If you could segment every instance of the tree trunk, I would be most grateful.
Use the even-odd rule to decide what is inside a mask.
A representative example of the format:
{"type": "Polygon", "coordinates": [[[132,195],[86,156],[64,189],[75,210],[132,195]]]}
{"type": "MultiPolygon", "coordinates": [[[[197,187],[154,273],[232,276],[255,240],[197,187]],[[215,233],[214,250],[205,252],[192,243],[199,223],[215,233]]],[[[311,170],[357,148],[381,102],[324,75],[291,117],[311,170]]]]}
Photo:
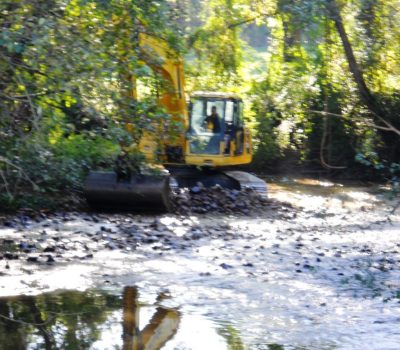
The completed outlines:
{"type": "Polygon", "coordinates": [[[357,86],[361,100],[371,113],[375,121],[378,125],[389,126],[392,128],[392,132],[380,130],[377,131],[383,141],[384,147],[379,147],[378,151],[382,159],[398,162],[399,160],[400,144],[400,139],[397,132],[400,128],[400,123],[396,113],[387,108],[384,103],[379,102],[367,86],[363,76],[363,73],[359,65],[356,60],[350,41],[344,27],[342,18],[336,0],[328,0],[327,7],[331,18],[334,22],[343,46],[350,71],[357,86]]]}
{"type": "Polygon", "coordinates": [[[379,116],[384,117],[383,112],[379,107],[374,97],[365,82],[362,71],[356,60],[352,47],[345,29],[343,23],[343,22],[336,0],[328,0],[328,9],[331,17],[334,22],[339,35],[341,39],[350,71],[356,84],[361,98],[363,102],[372,113],[379,116]]]}

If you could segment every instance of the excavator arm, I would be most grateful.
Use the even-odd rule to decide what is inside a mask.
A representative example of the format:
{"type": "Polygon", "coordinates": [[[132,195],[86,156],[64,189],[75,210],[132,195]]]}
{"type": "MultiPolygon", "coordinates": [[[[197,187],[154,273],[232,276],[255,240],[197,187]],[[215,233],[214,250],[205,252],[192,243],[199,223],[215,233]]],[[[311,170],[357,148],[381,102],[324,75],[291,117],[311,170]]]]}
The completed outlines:
{"type": "Polygon", "coordinates": [[[182,121],[187,121],[187,109],[185,93],[185,85],[183,63],[182,59],[171,49],[167,43],[167,42],[143,32],[139,34],[139,44],[141,59],[144,62],[155,71],[162,75],[162,76],[170,85],[168,90],[163,92],[159,100],[160,104],[164,106],[172,115],[182,118],[182,121]]]}
{"type": "MultiPolygon", "coordinates": [[[[180,125],[180,129],[175,136],[165,131],[166,126],[161,122],[154,122],[153,132],[144,132],[139,144],[139,150],[143,153],[149,163],[157,161],[165,162],[174,153],[176,159],[183,163],[184,159],[185,139],[185,131],[188,125],[188,114],[185,96],[183,64],[182,60],[170,47],[167,42],[146,33],[142,30],[138,36],[138,42],[140,57],[140,61],[162,76],[166,83],[166,88],[162,90],[158,98],[158,103],[163,106],[171,117],[170,122],[180,125]],[[161,149],[161,151],[156,160],[155,154],[161,149]]],[[[102,209],[157,210],[163,211],[171,209],[169,177],[164,175],[148,175],[128,173],[121,177],[119,172],[104,172],[94,171],[89,173],[84,186],[84,193],[87,200],[92,207],[102,209]]],[[[137,98],[135,77],[131,76],[133,84],[132,98],[137,98]]],[[[135,126],[127,121],[126,126],[128,131],[135,126]]],[[[125,151],[130,151],[128,146],[125,151]]]]}
{"type": "MultiPolygon", "coordinates": [[[[170,152],[181,155],[176,157],[179,162],[183,162],[184,158],[185,141],[185,132],[188,127],[188,110],[186,101],[185,84],[183,61],[171,47],[164,40],[157,38],[142,31],[139,35],[138,41],[139,43],[140,61],[148,66],[162,77],[165,83],[159,94],[158,100],[158,104],[164,107],[171,118],[168,122],[178,126],[178,130],[174,133],[166,132],[166,126],[161,122],[156,122],[153,129],[159,131],[155,133],[145,133],[140,142],[139,148],[149,162],[160,161],[165,164],[170,156],[170,152]],[[158,155],[158,159],[154,159],[156,151],[161,149],[161,153],[158,155]]],[[[135,97],[138,94],[134,93],[135,97]]]]}

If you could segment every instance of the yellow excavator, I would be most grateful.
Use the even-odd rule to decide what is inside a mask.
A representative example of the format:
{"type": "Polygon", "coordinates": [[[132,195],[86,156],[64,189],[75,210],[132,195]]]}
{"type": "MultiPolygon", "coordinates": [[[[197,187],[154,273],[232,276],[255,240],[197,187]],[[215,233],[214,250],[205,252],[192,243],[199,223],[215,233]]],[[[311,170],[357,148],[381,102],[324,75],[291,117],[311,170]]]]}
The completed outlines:
{"type": "MultiPolygon", "coordinates": [[[[170,194],[172,186],[192,186],[199,182],[208,187],[218,184],[225,188],[241,189],[245,187],[251,187],[263,195],[266,195],[266,183],[252,174],[236,170],[237,166],[250,163],[252,159],[252,145],[251,132],[244,122],[243,113],[243,101],[237,94],[220,92],[194,92],[188,102],[185,89],[183,61],[166,42],[142,31],[138,36],[141,60],[154,71],[161,75],[168,84],[168,88],[159,95],[158,102],[171,116],[171,120],[180,124],[182,128],[178,135],[170,135],[164,131],[162,124],[156,126],[158,134],[144,133],[138,148],[145,155],[147,163],[160,163],[168,171],[168,175],[158,175],[142,173],[123,176],[118,172],[90,172],[86,180],[84,192],[87,200],[91,206],[105,208],[150,209],[171,210],[170,194]]],[[[133,90],[132,97],[137,99],[137,93],[133,90]]],[[[127,122],[128,132],[133,126],[127,122]]]]}

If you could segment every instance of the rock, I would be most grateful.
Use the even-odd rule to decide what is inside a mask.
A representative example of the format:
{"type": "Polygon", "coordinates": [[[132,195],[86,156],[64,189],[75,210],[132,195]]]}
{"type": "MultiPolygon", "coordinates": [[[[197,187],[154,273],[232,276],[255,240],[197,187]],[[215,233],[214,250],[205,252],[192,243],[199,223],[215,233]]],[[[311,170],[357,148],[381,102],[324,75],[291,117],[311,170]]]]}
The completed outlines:
{"type": "Polygon", "coordinates": [[[118,247],[115,243],[111,242],[108,242],[106,246],[108,249],[113,250],[118,249],[118,247]]]}
{"type": "Polygon", "coordinates": [[[151,237],[147,237],[143,239],[144,244],[145,243],[148,243],[149,244],[158,242],[160,240],[155,236],[149,236],[151,237]]]}
{"type": "Polygon", "coordinates": [[[254,264],[253,264],[249,262],[246,263],[241,266],[248,267],[254,267],[254,264]]]}
{"type": "Polygon", "coordinates": [[[20,242],[19,247],[22,251],[27,252],[29,252],[30,249],[27,247],[29,246],[27,242],[20,242]]]}
{"type": "Polygon", "coordinates": [[[196,193],[194,194],[199,193],[200,193],[202,189],[198,186],[194,186],[190,188],[191,193],[196,193]]]}
{"type": "Polygon", "coordinates": [[[201,276],[206,277],[211,276],[211,273],[209,272],[202,272],[198,274],[201,276]]]}
{"type": "Polygon", "coordinates": [[[56,251],[56,247],[52,246],[48,246],[44,248],[43,251],[45,253],[54,253],[56,251]]]}
{"type": "Polygon", "coordinates": [[[220,263],[222,264],[218,265],[224,269],[229,269],[233,268],[233,266],[225,263],[220,263]]]}
{"type": "Polygon", "coordinates": [[[199,231],[196,231],[191,234],[191,239],[193,240],[197,240],[203,237],[203,232],[199,231]]]}
{"type": "Polygon", "coordinates": [[[39,256],[28,256],[26,260],[27,260],[27,262],[37,263],[39,259],[39,256]]]}
{"type": "Polygon", "coordinates": [[[4,252],[4,258],[8,260],[15,260],[19,259],[19,255],[15,253],[6,252],[5,254],[4,252]]]}

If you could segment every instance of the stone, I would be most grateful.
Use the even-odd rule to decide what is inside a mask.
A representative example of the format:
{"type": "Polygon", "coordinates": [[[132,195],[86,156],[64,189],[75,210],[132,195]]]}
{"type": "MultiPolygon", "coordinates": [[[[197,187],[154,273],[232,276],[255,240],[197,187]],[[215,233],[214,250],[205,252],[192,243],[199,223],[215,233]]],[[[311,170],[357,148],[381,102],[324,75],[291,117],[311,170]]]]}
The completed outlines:
{"type": "Polygon", "coordinates": [[[218,265],[224,269],[229,269],[233,268],[233,266],[225,263],[220,263],[222,264],[218,265]]]}
{"type": "Polygon", "coordinates": [[[38,262],[39,258],[39,256],[28,256],[26,260],[28,261],[26,262],[36,262],[34,263],[38,262]]]}

